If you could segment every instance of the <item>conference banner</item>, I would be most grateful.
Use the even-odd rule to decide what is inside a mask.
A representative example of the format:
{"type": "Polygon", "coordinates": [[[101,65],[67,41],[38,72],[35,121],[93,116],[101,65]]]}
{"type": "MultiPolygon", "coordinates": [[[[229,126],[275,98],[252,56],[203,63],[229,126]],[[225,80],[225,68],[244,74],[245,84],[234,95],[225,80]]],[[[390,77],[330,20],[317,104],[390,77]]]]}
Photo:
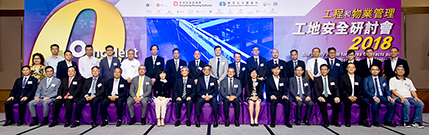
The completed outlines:
{"type": "Polygon", "coordinates": [[[261,56],[272,59],[271,52],[274,48],[279,50],[281,59],[290,60],[290,50],[295,49],[299,51],[299,59],[306,61],[311,57],[312,48],[317,47],[321,49],[322,57],[327,57],[327,49],[334,46],[337,51],[337,57],[342,60],[347,60],[346,53],[349,49],[357,51],[357,59],[362,59],[364,55],[364,49],[371,47],[375,50],[375,58],[382,60],[389,58],[389,48],[396,47],[401,48],[401,0],[363,0],[355,1],[333,0],[66,0],[62,1],[56,0],[41,1],[37,0],[25,0],[24,65],[30,64],[32,53],[42,53],[46,58],[51,55],[49,46],[57,43],[60,47],[60,56],[66,50],[73,52],[73,60],[76,61],[85,54],[83,47],[88,44],[94,46],[94,56],[101,59],[105,57],[104,48],[108,45],[113,45],[116,56],[124,59],[128,49],[134,49],[138,60],[144,64],[144,58],[150,56],[149,46],[156,44],[160,47],[159,55],[167,60],[173,58],[172,49],[179,48],[181,54],[180,58],[188,62],[193,60],[193,51],[199,49],[202,53],[202,60],[207,61],[215,56],[214,51],[214,46],[221,46],[223,51],[222,56],[233,62],[233,54],[237,52],[242,54],[243,61],[252,56],[251,50],[253,46],[259,47],[261,56]]]}

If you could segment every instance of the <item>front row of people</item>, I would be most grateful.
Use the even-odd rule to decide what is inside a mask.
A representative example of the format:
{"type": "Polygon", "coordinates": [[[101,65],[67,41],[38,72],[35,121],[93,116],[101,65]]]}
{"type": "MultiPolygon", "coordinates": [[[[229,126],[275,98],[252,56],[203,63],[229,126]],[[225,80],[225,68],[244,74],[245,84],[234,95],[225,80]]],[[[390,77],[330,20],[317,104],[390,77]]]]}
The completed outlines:
{"type": "MultiPolygon", "coordinates": [[[[112,103],[116,105],[118,118],[116,126],[121,126],[123,104],[126,102],[131,118],[129,125],[136,123],[136,117],[134,111],[134,104],[141,103],[141,124],[145,125],[147,106],[152,96],[152,87],[154,87],[153,98],[158,126],[165,126],[164,122],[167,103],[173,99],[175,103],[177,120],[174,126],[180,126],[181,105],[186,104],[186,125],[189,126],[193,103],[196,102],[196,112],[197,118],[196,127],[200,127],[200,118],[203,104],[209,103],[213,109],[214,119],[213,127],[218,127],[218,107],[217,98],[218,94],[222,102],[226,121],[224,126],[229,126],[229,106],[233,104],[235,116],[235,126],[239,126],[240,105],[243,88],[239,79],[235,78],[235,68],[228,68],[227,77],[218,84],[217,78],[210,76],[211,66],[207,65],[203,69],[204,76],[199,77],[196,81],[188,77],[189,71],[187,67],[181,68],[181,75],[173,85],[166,78],[167,74],[164,70],[160,71],[153,86],[149,77],[145,76],[146,66],[138,66],[139,76],[133,78],[130,85],[126,79],[121,78],[122,70],[117,67],[113,73],[113,77],[106,82],[100,76],[100,68],[96,66],[91,69],[92,77],[88,79],[81,79],[76,76],[76,68],[72,66],[68,68],[68,77],[61,80],[54,77],[54,70],[51,66],[46,67],[47,78],[42,79],[37,87],[37,78],[30,77],[30,67],[26,66],[21,68],[23,76],[16,80],[5,106],[7,120],[3,126],[14,124],[13,113],[13,105],[18,102],[19,108],[19,114],[18,127],[24,123],[24,116],[27,103],[33,120],[30,126],[39,124],[35,106],[42,102],[44,115],[41,125],[48,125],[49,104],[53,102],[53,121],[48,127],[58,126],[59,110],[64,103],[66,110],[64,127],[79,127],[83,109],[88,102],[91,107],[91,125],[95,128],[99,103],[102,122],[101,126],[107,126],[107,107],[112,103]],[[74,123],[70,123],[74,103],[76,103],[74,123]],[[173,98],[170,98],[170,89],[173,89],[173,98]]],[[[341,101],[345,107],[345,126],[351,127],[351,107],[353,103],[358,103],[360,111],[359,125],[370,127],[371,125],[366,121],[368,104],[371,104],[372,118],[372,125],[379,127],[379,112],[380,104],[385,104],[387,108],[384,125],[396,127],[392,120],[395,108],[395,102],[403,104],[403,125],[407,127],[413,126],[423,128],[420,122],[424,104],[418,97],[412,82],[409,78],[404,77],[405,72],[404,67],[400,65],[395,69],[396,77],[391,78],[389,84],[385,78],[378,76],[380,70],[378,66],[374,65],[370,67],[371,76],[362,78],[355,74],[356,65],[350,62],[347,66],[347,74],[342,74],[340,81],[328,76],[329,68],[325,63],[320,68],[321,76],[315,78],[313,82],[303,76],[304,68],[298,65],[294,68],[296,76],[288,79],[280,76],[280,65],[273,65],[271,70],[273,74],[265,80],[258,79],[258,70],[254,69],[250,70],[250,76],[245,83],[245,101],[249,103],[250,126],[258,126],[258,118],[263,100],[263,88],[266,83],[267,100],[270,104],[271,120],[270,126],[275,127],[277,103],[283,104],[285,125],[291,129],[292,125],[289,121],[290,103],[295,102],[297,106],[295,125],[301,125],[301,111],[304,103],[307,107],[303,118],[305,125],[310,125],[309,118],[315,101],[319,106],[324,121],[323,126],[335,125],[339,127],[338,118],[341,101]],[[414,119],[410,120],[409,115],[410,103],[416,107],[414,119]],[[333,111],[330,124],[328,118],[327,103],[331,104],[333,111]],[[314,83],[313,94],[311,88],[311,83],[314,83]],[[310,98],[314,95],[314,99],[310,98]]]]}

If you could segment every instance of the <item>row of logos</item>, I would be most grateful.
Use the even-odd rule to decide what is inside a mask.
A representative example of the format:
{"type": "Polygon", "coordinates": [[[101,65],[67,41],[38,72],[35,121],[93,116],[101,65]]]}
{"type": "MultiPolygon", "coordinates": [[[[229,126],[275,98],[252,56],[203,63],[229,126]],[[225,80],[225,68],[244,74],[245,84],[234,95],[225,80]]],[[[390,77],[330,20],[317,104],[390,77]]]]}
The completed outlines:
{"type": "MultiPolygon", "coordinates": [[[[278,2],[267,2],[249,1],[222,1],[216,4],[221,7],[246,7],[265,6],[278,6],[278,2]]],[[[212,7],[216,5],[215,3],[196,1],[175,1],[170,4],[175,7],[212,7]]],[[[151,6],[160,7],[167,7],[170,5],[161,3],[151,4],[147,3],[146,6],[147,7],[153,7],[151,6]]]]}
{"type": "Polygon", "coordinates": [[[151,10],[146,10],[147,15],[148,14],[153,14],[151,13],[158,14],[196,14],[194,13],[201,14],[207,14],[205,13],[214,14],[277,14],[276,10],[273,8],[271,9],[265,10],[255,9],[243,11],[242,9],[235,10],[231,9],[224,10],[220,9],[216,10],[173,10],[175,11],[169,10],[155,10],[155,12],[154,12],[151,10]]]}

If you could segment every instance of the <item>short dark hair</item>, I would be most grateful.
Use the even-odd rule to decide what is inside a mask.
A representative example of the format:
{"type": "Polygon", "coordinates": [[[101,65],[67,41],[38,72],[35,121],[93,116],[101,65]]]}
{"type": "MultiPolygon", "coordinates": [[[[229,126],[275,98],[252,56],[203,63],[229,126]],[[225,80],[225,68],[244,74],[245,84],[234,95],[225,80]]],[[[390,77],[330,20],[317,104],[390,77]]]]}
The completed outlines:
{"type": "Polygon", "coordinates": [[[69,50],[66,50],[64,53],[64,56],[68,51],[71,55],[73,53],[69,50]]]}
{"type": "Polygon", "coordinates": [[[215,50],[218,48],[220,48],[221,50],[221,46],[215,46],[214,49],[215,50]]]}
{"type": "Polygon", "coordinates": [[[252,47],[252,51],[254,48],[258,48],[259,50],[259,47],[255,45],[255,46],[252,47]]]}
{"type": "Polygon", "coordinates": [[[213,68],[208,64],[206,65],[202,68],[209,67],[211,69],[213,68]]]}
{"type": "Polygon", "coordinates": [[[326,64],[322,64],[320,67],[321,70],[323,66],[324,67],[327,67],[329,71],[329,66],[326,64]]]}
{"type": "Polygon", "coordinates": [[[122,75],[122,69],[118,67],[117,67],[113,70],[119,69],[121,72],[120,72],[122,75]]]}
{"type": "Polygon", "coordinates": [[[354,50],[348,50],[347,53],[348,56],[350,53],[356,54],[354,50]]]}
{"type": "Polygon", "coordinates": [[[30,70],[31,69],[29,65],[26,65],[22,67],[21,68],[22,71],[24,68],[28,68],[30,70]]]}
{"type": "MultiPolygon", "coordinates": [[[[376,67],[380,70],[380,67],[376,65],[372,65],[371,64],[370,69],[375,66],[376,67]]],[[[395,69],[396,69],[396,68],[395,67],[395,69]]]]}
{"type": "Polygon", "coordinates": [[[47,66],[45,69],[45,71],[49,68],[53,70],[55,69],[51,66],[47,66]]]}
{"type": "Polygon", "coordinates": [[[85,49],[88,48],[94,49],[93,48],[93,46],[91,45],[87,45],[86,44],[85,49]]]}
{"type": "Polygon", "coordinates": [[[400,50],[396,47],[393,47],[389,50],[396,49],[398,51],[400,50]]]}
{"type": "Polygon", "coordinates": [[[71,68],[73,68],[76,72],[76,67],[75,66],[71,66],[67,68],[67,70],[71,68]]]}
{"type": "Polygon", "coordinates": [[[278,64],[274,64],[272,68],[270,69],[274,69],[280,67],[280,65],[278,64]]]}
{"type": "Polygon", "coordinates": [[[180,54],[180,50],[178,48],[174,48],[172,52],[174,54],[175,51],[178,51],[180,54]]]}
{"type": "Polygon", "coordinates": [[[294,49],[290,51],[290,54],[293,52],[299,53],[298,52],[296,49],[294,49]]]}
{"type": "Polygon", "coordinates": [[[59,48],[59,45],[55,44],[53,44],[49,47],[52,49],[52,47],[55,47],[59,48]]]}
{"type": "Polygon", "coordinates": [[[93,70],[95,68],[99,69],[97,70],[101,69],[97,66],[94,66],[90,69],[93,70]]]}
{"type": "MultiPolygon", "coordinates": [[[[157,72],[155,79],[156,77],[156,80],[160,80],[161,78],[160,79],[160,74],[163,73],[167,74],[167,71],[164,69],[160,70],[157,72]]],[[[166,78],[167,80],[167,75],[166,78]]]]}
{"type": "Polygon", "coordinates": [[[298,64],[295,68],[295,70],[300,67],[301,68],[303,69],[303,67],[299,65],[298,64]]]}
{"type": "Polygon", "coordinates": [[[321,52],[320,49],[321,48],[315,47],[311,50],[314,51],[316,49],[318,49],[319,53],[321,52]]]}
{"type": "Polygon", "coordinates": [[[337,50],[333,47],[329,47],[331,48],[328,48],[328,52],[332,50],[336,51],[337,50]]]}
{"type": "Polygon", "coordinates": [[[370,47],[368,48],[367,49],[366,47],[365,52],[368,50],[372,50],[374,53],[374,49],[370,47]]]}
{"type": "Polygon", "coordinates": [[[159,48],[156,44],[152,44],[154,45],[151,45],[150,49],[151,51],[153,47],[156,47],[158,51],[159,49],[159,48]]]}
{"type": "Polygon", "coordinates": [[[241,53],[237,52],[233,54],[235,55],[234,56],[237,54],[241,56],[242,56],[241,53]]]}
{"type": "Polygon", "coordinates": [[[355,66],[356,69],[356,64],[354,63],[348,63],[346,68],[349,67],[347,66],[351,64],[355,66]]]}
{"type": "Polygon", "coordinates": [[[398,65],[397,67],[396,66],[394,71],[397,71],[397,68],[402,67],[403,68],[405,67],[402,65],[398,65]]]}
{"type": "Polygon", "coordinates": [[[41,61],[41,63],[40,64],[44,66],[45,64],[44,60],[45,62],[44,56],[40,53],[37,53],[33,54],[32,58],[33,57],[32,61],[32,65],[34,65],[34,58],[35,56],[39,56],[39,57],[41,61]]]}
{"type": "Polygon", "coordinates": [[[105,51],[106,50],[109,48],[115,49],[114,48],[112,45],[108,45],[105,47],[105,51]]]}

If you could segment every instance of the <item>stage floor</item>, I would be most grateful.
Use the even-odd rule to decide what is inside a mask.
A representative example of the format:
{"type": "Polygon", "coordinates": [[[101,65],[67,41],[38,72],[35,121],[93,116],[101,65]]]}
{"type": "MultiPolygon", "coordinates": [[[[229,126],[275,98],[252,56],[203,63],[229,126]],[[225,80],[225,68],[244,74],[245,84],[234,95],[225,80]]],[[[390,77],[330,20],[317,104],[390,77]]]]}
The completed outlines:
{"type": "MultiPolygon", "coordinates": [[[[261,125],[257,127],[251,127],[248,125],[240,125],[240,127],[236,127],[232,124],[229,128],[222,125],[214,129],[211,125],[203,125],[199,128],[196,128],[194,124],[190,127],[183,125],[176,127],[173,125],[167,125],[164,127],[158,127],[154,125],[144,125],[146,126],[136,125],[131,126],[123,125],[118,128],[113,124],[103,127],[96,126],[98,127],[93,128],[89,125],[82,125],[76,128],[65,128],[61,125],[51,128],[47,126],[40,127],[36,126],[30,127],[26,125],[18,127],[15,125],[4,127],[0,126],[0,135],[25,134],[32,134],[55,135],[64,134],[71,135],[77,134],[100,135],[119,135],[123,134],[132,135],[140,135],[144,134],[155,135],[182,135],[180,134],[189,135],[211,135],[209,134],[218,135],[268,135],[272,134],[283,135],[288,134],[311,135],[316,134],[320,135],[339,134],[352,134],[356,135],[379,134],[387,134],[391,135],[398,134],[427,134],[429,131],[429,113],[425,113],[423,116],[423,121],[424,129],[410,128],[399,126],[394,128],[388,127],[374,127],[368,128],[360,126],[354,125],[351,127],[345,127],[343,124],[342,127],[329,126],[327,129],[319,125],[315,125],[307,126],[303,125],[297,126],[295,124],[293,128],[288,128],[283,125],[278,125],[274,128],[270,128],[269,126],[261,125]]],[[[4,113],[0,113],[0,123],[3,124],[5,119],[4,113]]]]}

